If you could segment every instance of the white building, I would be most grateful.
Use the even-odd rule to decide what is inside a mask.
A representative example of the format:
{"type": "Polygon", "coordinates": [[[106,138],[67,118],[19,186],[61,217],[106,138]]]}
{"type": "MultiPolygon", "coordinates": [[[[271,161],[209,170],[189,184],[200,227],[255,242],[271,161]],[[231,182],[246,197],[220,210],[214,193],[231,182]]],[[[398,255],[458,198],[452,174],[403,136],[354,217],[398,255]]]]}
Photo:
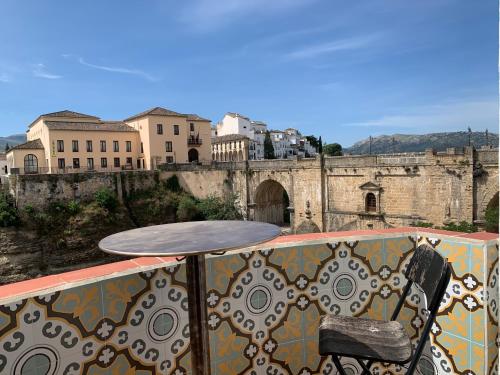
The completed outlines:
{"type": "Polygon", "coordinates": [[[1,184],[5,183],[7,178],[8,172],[7,162],[6,155],[5,153],[0,153],[0,184],[1,184]]]}
{"type": "MultiPolygon", "coordinates": [[[[212,137],[217,137],[235,134],[245,136],[249,138],[249,151],[248,160],[259,160],[264,159],[264,143],[266,132],[268,131],[267,124],[261,121],[255,121],[246,116],[237,113],[229,112],[224,115],[222,120],[212,130],[212,137]]],[[[303,157],[314,156],[317,152],[309,143],[306,138],[302,136],[297,129],[289,128],[284,131],[278,130],[271,130],[270,134],[274,149],[275,158],[288,158],[297,155],[303,157]]]]}

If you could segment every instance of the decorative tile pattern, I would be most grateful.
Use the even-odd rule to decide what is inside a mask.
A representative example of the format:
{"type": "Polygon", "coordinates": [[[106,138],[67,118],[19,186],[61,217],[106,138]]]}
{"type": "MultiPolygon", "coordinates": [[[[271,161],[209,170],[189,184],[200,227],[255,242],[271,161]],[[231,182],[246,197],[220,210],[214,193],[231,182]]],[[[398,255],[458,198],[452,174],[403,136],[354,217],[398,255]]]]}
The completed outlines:
{"type": "Polygon", "coordinates": [[[19,374],[187,374],[190,369],[181,364],[182,358],[189,354],[189,335],[184,266],[177,266],[116,278],[0,306],[0,374],[19,374]]]}
{"type": "MultiPolygon", "coordinates": [[[[337,374],[331,359],[318,355],[318,323],[321,315],[329,313],[389,320],[406,281],[403,274],[416,246],[421,243],[428,243],[452,262],[453,275],[432,333],[418,367],[419,374],[498,374],[498,244],[438,238],[394,235],[360,241],[343,241],[314,245],[295,246],[207,258],[207,303],[209,320],[212,374],[299,374],[337,374]]],[[[109,279],[0,306],[0,374],[167,374],[178,375],[190,373],[189,333],[185,267],[180,265],[109,279]]],[[[398,318],[416,345],[426,319],[424,294],[414,286],[398,318]]],[[[404,374],[405,368],[376,362],[372,368],[376,374],[404,374]]],[[[349,374],[362,373],[359,364],[349,358],[342,358],[349,374]]]]}

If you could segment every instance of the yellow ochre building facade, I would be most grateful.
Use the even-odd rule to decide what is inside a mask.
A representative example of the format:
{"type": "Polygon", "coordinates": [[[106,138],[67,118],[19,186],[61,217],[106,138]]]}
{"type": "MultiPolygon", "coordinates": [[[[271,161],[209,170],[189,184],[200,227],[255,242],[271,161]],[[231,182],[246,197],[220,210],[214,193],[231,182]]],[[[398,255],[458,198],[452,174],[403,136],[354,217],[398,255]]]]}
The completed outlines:
{"type": "Polygon", "coordinates": [[[117,171],[131,169],[156,169],[160,164],[171,163],[186,163],[193,162],[209,164],[211,160],[210,121],[194,114],[183,114],[157,107],[120,121],[104,121],[97,117],[67,110],[41,115],[29,125],[27,133],[27,142],[11,148],[6,154],[8,174],[89,172],[94,171],[117,171]]]}

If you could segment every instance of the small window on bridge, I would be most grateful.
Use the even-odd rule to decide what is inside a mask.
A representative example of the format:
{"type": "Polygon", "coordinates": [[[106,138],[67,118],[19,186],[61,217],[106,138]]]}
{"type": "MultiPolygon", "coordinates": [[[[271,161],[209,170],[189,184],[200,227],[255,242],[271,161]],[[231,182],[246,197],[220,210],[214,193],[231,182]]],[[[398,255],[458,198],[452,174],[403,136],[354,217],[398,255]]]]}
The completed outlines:
{"type": "Polygon", "coordinates": [[[366,197],[366,206],[365,210],[368,212],[376,212],[377,210],[377,204],[375,195],[372,193],[368,193],[366,197]]]}

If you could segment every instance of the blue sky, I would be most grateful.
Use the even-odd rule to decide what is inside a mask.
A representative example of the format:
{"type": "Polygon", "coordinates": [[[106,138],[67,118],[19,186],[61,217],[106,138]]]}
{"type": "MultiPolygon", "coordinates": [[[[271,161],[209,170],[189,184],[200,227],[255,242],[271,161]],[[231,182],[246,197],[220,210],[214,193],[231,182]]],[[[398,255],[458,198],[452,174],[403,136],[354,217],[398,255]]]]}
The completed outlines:
{"type": "Polygon", "coordinates": [[[334,0],[143,0],[101,1],[3,0],[0,5],[0,135],[24,132],[28,124],[40,114],[65,109],[96,115],[104,119],[121,119],[154,106],[161,106],[180,112],[193,112],[218,122],[226,111],[240,112],[254,119],[266,121],[271,128],[297,127],[305,134],[322,135],[324,140],[347,146],[370,135],[448,131],[467,129],[498,131],[498,3],[493,0],[470,1],[458,0],[383,1],[375,0],[344,1],[334,0]]]}

